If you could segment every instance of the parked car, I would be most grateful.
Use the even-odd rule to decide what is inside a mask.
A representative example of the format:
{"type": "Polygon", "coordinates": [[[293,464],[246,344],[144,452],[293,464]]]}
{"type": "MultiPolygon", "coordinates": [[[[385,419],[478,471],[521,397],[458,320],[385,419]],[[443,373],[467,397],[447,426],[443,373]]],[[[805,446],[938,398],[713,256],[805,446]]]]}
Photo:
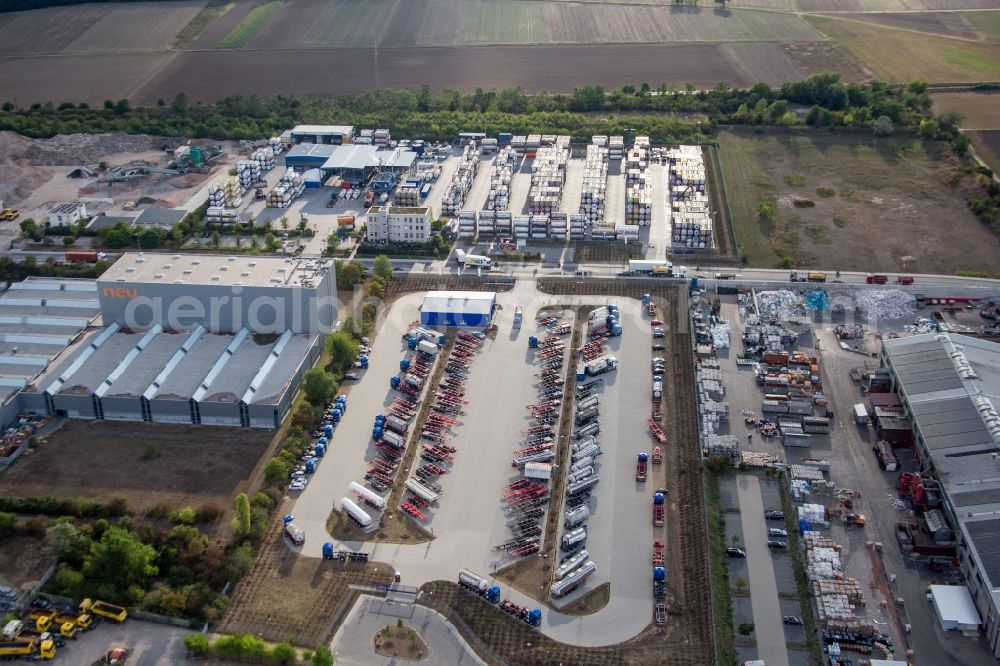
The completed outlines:
{"type": "Polygon", "coordinates": [[[773,540],[769,540],[767,543],[768,547],[772,549],[787,549],[788,547],[786,542],[779,541],[773,540]]]}
{"type": "Polygon", "coordinates": [[[662,326],[664,322],[662,320],[656,319],[652,319],[649,323],[653,326],[662,326]]]}
{"type": "Polygon", "coordinates": [[[795,625],[803,625],[803,621],[801,617],[795,616],[784,616],[783,619],[784,624],[795,625]]]}
{"type": "Polygon", "coordinates": [[[344,380],[356,381],[360,379],[360,375],[357,373],[353,372],[349,372],[344,375],[344,380]]]}
{"type": "Polygon", "coordinates": [[[768,528],[768,537],[787,537],[787,531],[783,529],[777,528],[768,528]]]}
{"type": "Polygon", "coordinates": [[[652,346],[652,351],[662,351],[665,349],[665,345],[660,343],[654,343],[652,346]]]}
{"type": "Polygon", "coordinates": [[[298,479],[289,484],[288,489],[291,491],[302,491],[306,488],[306,483],[304,478],[298,479]]]}
{"type": "Polygon", "coordinates": [[[52,608],[52,603],[46,599],[40,598],[36,598],[31,601],[31,606],[38,609],[47,610],[52,608]]]}
{"type": "Polygon", "coordinates": [[[784,520],[784,515],[783,511],[771,510],[769,511],[765,511],[765,518],[771,520],[784,520]]]}
{"type": "Polygon", "coordinates": [[[665,336],[665,332],[663,328],[654,328],[652,332],[654,338],[664,338],[665,336]]]}
{"type": "Polygon", "coordinates": [[[728,557],[735,558],[746,558],[746,554],[744,550],[734,547],[730,547],[725,550],[728,557]]]}

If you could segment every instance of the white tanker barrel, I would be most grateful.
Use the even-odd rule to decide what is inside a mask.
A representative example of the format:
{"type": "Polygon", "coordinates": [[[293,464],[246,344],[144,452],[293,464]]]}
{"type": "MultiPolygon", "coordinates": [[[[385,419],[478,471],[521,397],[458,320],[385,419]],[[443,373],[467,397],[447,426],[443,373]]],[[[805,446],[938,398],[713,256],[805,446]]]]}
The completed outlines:
{"type": "Polygon", "coordinates": [[[368,502],[376,508],[380,510],[385,509],[385,502],[384,498],[368,488],[356,482],[351,481],[348,488],[357,495],[364,501],[368,502]]]}
{"type": "Polygon", "coordinates": [[[572,446],[572,451],[574,454],[578,452],[591,445],[596,444],[596,438],[593,436],[587,436],[574,443],[572,446]]]}
{"type": "Polygon", "coordinates": [[[406,439],[402,436],[394,432],[386,430],[382,434],[382,440],[387,443],[396,448],[401,449],[405,447],[406,439]]]}
{"type": "Polygon", "coordinates": [[[575,472],[585,468],[593,465],[594,458],[590,456],[585,456],[572,464],[571,468],[571,472],[575,472]]]}
{"type": "Polygon", "coordinates": [[[459,573],[459,583],[482,594],[485,594],[489,587],[488,581],[480,576],[466,569],[462,569],[459,573]]]}
{"type": "Polygon", "coordinates": [[[596,564],[592,561],[588,561],[563,579],[553,584],[550,589],[551,594],[558,597],[564,595],[569,592],[581,583],[588,577],[596,571],[596,564]]]}
{"type": "Polygon", "coordinates": [[[436,502],[438,498],[438,494],[433,491],[429,488],[419,483],[412,479],[407,479],[405,483],[406,488],[418,496],[427,501],[432,503],[436,502]]]}
{"type": "Polygon", "coordinates": [[[556,579],[560,579],[564,577],[569,573],[589,559],[589,554],[587,550],[583,549],[558,567],[555,571],[555,575],[556,579]]]}
{"type": "Polygon", "coordinates": [[[357,521],[362,527],[367,527],[372,524],[372,520],[370,516],[355,503],[348,498],[342,497],[340,501],[341,508],[348,513],[350,517],[357,521]]]}
{"type": "Polygon", "coordinates": [[[599,397],[595,395],[577,401],[577,410],[584,410],[599,405],[599,397]]]}
{"type": "Polygon", "coordinates": [[[594,475],[570,484],[567,488],[567,496],[572,496],[583,492],[598,484],[600,476],[594,475]]]}

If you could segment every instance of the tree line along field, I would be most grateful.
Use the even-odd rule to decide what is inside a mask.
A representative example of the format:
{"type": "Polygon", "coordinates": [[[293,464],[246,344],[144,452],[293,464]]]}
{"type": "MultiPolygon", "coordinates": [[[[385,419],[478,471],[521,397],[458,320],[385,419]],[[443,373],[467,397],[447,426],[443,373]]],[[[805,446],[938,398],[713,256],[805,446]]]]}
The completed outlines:
{"type": "Polygon", "coordinates": [[[952,170],[951,157],[931,152],[942,148],[910,138],[876,138],[868,134],[760,134],[726,131],[719,134],[720,154],[737,236],[746,265],[765,267],[789,267],[804,265],[862,271],[953,273],[960,270],[996,271],[996,235],[970,213],[960,191],[948,185],[952,170]],[[760,215],[759,205],[770,204],[774,215],[760,215]]]}

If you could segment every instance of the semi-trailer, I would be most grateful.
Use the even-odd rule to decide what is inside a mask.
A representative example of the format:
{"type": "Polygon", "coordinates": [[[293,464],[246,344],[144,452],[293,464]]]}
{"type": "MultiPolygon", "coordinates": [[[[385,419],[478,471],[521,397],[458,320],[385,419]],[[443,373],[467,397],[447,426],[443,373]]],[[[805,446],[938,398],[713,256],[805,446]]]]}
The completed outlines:
{"type": "Polygon", "coordinates": [[[500,587],[496,585],[491,586],[488,580],[466,569],[461,569],[458,576],[458,581],[459,585],[471,591],[491,603],[495,604],[499,602],[500,598],[500,587]]]}
{"type": "Polygon", "coordinates": [[[584,364],[584,371],[587,376],[596,376],[617,369],[619,363],[617,358],[612,356],[601,356],[584,364]]]}
{"type": "Polygon", "coordinates": [[[527,623],[532,626],[540,626],[542,615],[541,609],[534,609],[530,610],[526,607],[520,606],[509,600],[505,600],[498,605],[500,610],[527,623]]]}
{"type": "Polygon", "coordinates": [[[0,657],[6,660],[10,660],[22,658],[29,659],[50,660],[55,658],[56,652],[56,646],[52,640],[41,641],[40,643],[33,640],[25,641],[6,641],[0,642],[0,657]]]}
{"type": "Polygon", "coordinates": [[[587,532],[585,527],[580,527],[567,532],[561,537],[560,544],[562,550],[567,551],[572,550],[584,544],[587,538],[587,532]]]}
{"type": "Polygon", "coordinates": [[[418,482],[414,479],[410,478],[405,481],[405,487],[415,495],[430,503],[436,503],[440,494],[427,486],[418,482]]]}
{"type": "Polygon", "coordinates": [[[564,524],[565,528],[570,529],[574,528],[582,524],[591,516],[590,507],[585,504],[569,510],[565,512],[565,519],[564,524]]]}
{"type": "Polygon", "coordinates": [[[647,478],[647,468],[648,454],[645,452],[639,452],[637,459],[635,478],[637,482],[645,482],[647,478]]]}
{"type": "Polygon", "coordinates": [[[571,484],[567,488],[567,496],[573,496],[584,492],[592,488],[598,484],[600,479],[599,475],[593,475],[571,484]]]}
{"type": "Polygon", "coordinates": [[[378,510],[383,510],[385,507],[385,499],[380,495],[356,482],[353,481],[349,483],[349,489],[357,495],[362,502],[378,510]]]}
{"type": "Polygon", "coordinates": [[[585,562],[589,559],[589,554],[587,550],[583,549],[571,556],[556,568],[554,575],[556,580],[560,580],[585,562]]]}
{"type": "Polygon", "coordinates": [[[665,494],[658,491],[653,495],[653,522],[654,526],[664,526],[664,516],[665,494]]]}
{"type": "Polygon", "coordinates": [[[561,597],[571,592],[596,571],[596,564],[592,561],[588,561],[570,573],[562,579],[552,584],[550,591],[553,596],[557,597],[561,597]]]}
{"type": "MultiPolygon", "coordinates": [[[[371,517],[360,507],[350,499],[346,497],[342,497],[339,501],[341,507],[355,523],[364,529],[370,527],[373,522],[371,517]]],[[[303,544],[304,542],[304,534],[303,536],[303,544]]]]}
{"type": "Polygon", "coordinates": [[[386,429],[397,433],[400,435],[406,435],[410,424],[405,420],[393,415],[388,415],[385,420],[384,425],[386,429]]]}

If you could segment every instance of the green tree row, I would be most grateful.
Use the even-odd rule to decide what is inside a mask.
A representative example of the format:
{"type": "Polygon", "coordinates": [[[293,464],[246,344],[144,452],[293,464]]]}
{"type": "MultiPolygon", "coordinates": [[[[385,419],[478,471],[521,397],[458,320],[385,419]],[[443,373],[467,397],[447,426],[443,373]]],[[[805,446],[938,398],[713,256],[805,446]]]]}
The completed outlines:
{"type": "Polygon", "coordinates": [[[76,103],[37,103],[24,110],[4,102],[0,128],[38,138],[74,132],[119,132],[220,139],[255,138],[274,135],[298,123],[330,123],[389,128],[394,135],[451,141],[461,131],[485,129],[490,135],[499,132],[565,134],[584,141],[594,134],[624,134],[630,129],[659,143],[697,142],[713,135],[719,123],[804,124],[803,112],[813,106],[827,112],[827,123],[868,127],[883,115],[899,126],[916,127],[931,105],[925,82],[915,82],[901,88],[881,82],[845,84],[837,73],[821,74],[774,89],[763,83],[748,89],[734,89],[723,83],[705,92],[662,85],[655,89],[646,84],[608,89],[594,85],[577,87],[570,94],[552,94],[542,91],[529,97],[520,89],[433,92],[427,86],[414,90],[384,90],[325,98],[231,96],[211,105],[192,102],[180,92],[171,103],[161,100],[153,107],[132,108],[126,100],[108,101],[99,109],[76,103]],[[692,122],[671,116],[675,114],[705,114],[707,122],[692,122]]]}

